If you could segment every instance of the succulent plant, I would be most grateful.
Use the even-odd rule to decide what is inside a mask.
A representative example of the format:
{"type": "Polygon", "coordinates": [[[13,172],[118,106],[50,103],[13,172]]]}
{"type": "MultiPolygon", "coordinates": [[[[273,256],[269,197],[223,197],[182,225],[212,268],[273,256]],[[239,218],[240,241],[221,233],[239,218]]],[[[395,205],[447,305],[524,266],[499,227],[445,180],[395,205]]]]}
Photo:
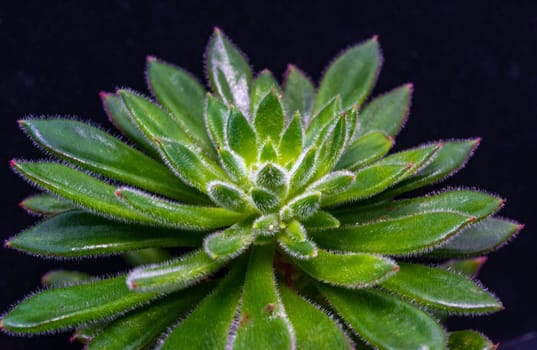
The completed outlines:
{"type": "Polygon", "coordinates": [[[69,118],[29,118],[19,121],[22,130],[46,152],[60,161],[11,161],[12,168],[25,179],[45,192],[22,201],[24,209],[44,217],[42,221],[8,240],[5,246],[38,256],[66,259],[122,254],[136,267],[114,277],[94,277],[78,271],[53,270],[42,278],[46,288],[26,298],[4,315],[0,326],[8,333],[23,335],[76,329],[73,337],[92,349],[345,349],[358,348],[405,349],[493,349],[492,341],[475,331],[447,332],[440,322],[451,314],[474,315],[502,310],[502,303],[473,278],[484,261],[483,255],[499,247],[522,228],[519,224],[494,216],[505,200],[474,189],[447,189],[421,197],[397,199],[402,194],[436,182],[460,170],[477,146],[480,139],[449,140],[424,144],[413,149],[389,153],[409,111],[413,85],[406,84],[365,103],[373,87],[383,61],[376,36],[347,50],[332,61],[317,88],[296,66],[289,66],[281,87],[268,69],[255,76],[244,56],[217,28],[210,40],[206,55],[206,67],[212,94],[185,71],[150,56],[147,62],[147,79],[155,101],[127,88],[101,95],[107,114],[126,139],[118,138],[94,126],[69,118]]]}

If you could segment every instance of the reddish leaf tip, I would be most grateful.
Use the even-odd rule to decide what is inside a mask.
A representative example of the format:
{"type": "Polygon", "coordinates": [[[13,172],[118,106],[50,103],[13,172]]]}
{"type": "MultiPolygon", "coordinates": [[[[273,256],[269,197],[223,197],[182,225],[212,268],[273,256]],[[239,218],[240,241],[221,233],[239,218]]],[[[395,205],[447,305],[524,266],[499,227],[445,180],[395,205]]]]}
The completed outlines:
{"type": "Polygon", "coordinates": [[[124,196],[121,190],[122,189],[117,189],[114,191],[114,195],[119,198],[124,198],[124,196]]]}
{"type": "Polygon", "coordinates": [[[11,242],[9,240],[5,240],[4,243],[4,247],[6,248],[10,248],[11,246],[11,242]]]}
{"type": "Polygon", "coordinates": [[[470,217],[469,217],[467,221],[468,223],[472,223],[476,221],[477,219],[477,217],[476,216],[472,216],[470,217]]]}
{"type": "Polygon", "coordinates": [[[393,269],[394,272],[398,272],[400,269],[401,268],[397,265],[395,265],[393,269]]]}
{"type": "Polygon", "coordinates": [[[216,34],[221,35],[222,31],[218,26],[215,26],[213,30],[214,34],[216,34]]]}
{"type": "Polygon", "coordinates": [[[481,256],[483,257],[479,257],[475,258],[475,261],[480,265],[482,265],[489,259],[485,256],[481,256]]]}
{"type": "Polygon", "coordinates": [[[477,138],[473,140],[474,146],[475,147],[476,147],[481,143],[482,139],[481,137],[477,137],[477,138]]]}
{"type": "Polygon", "coordinates": [[[407,163],[405,167],[406,170],[408,170],[414,167],[415,165],[414,163],[410,162],[411,163],[407,163]]]}
{"type": "Polygon", "coordinates": [[[109,96],[113,94],[105,91],[100,91],[99,94],[99,96],[103,101],[109,96]]]}
{"type": "Polygon", "coordinates": [[[24,126],[27,122],[27,121],[23,119],[18,119],[20,120],[17,120],[18,125],[20,126],[24,126]]]}
{"type": "Polygon", "coordinates": [[[376,42],[380,41],[378,40],[379,36],[380,35],[376,34],[371,38],[372,41],[376,42]]]}
{"type": "Polygon", "coordinates": [[[525,224],[518,224],[517,229],[519,231],[521,231],[523,228],[524,230],[525,224]]]}
{"type": "Polygon", "coordinates": [[[18,167],[18,163],[14,160],[13,159],[9,161],[9,165],[14,168],[17,167],[18,167]]]}
{"type": "Polygon", "coordinates": [[[76,331],[69,339],[70,344],[71,343],[74,343],[77,339],[78,335],[76,331]]]}
{"type": "Polygon", "coordinates": [[[414,83],[408,83],[405,86],[412,94],[414,90],[414,83]]]}
{"type": "Polygon", "coordinates": [[[387,135],[385,135],[386,139],[390,142],[390,144],[394,145],[395,144],[395,140],[394,137],[393,137],[390,135],[385,134],[387,135]]]}
{"type": "Polygon", "coordinates": [[[152,55],[147,55],[146,57],[146,61],[149,62],[153,62],[157,61],[157,60],[156,56],[152,55]]]}
{"type": "Polygon", "coordinates": [[[4,329],[4,320],[2,320],[4,319],[0,320],[0,329],[4,329]]]}
{"type": "Polygon", "coordinates": [[[139,288],[138,287],[138,286],[135,282],[131,281],[126,282],[128,283],[128,288],[132,290],[135,289],[139,288]]]}
{"type": "Polygon", "coordinates": [[[495,344],[493,344],[492,350],[497,350],[499,348],[500,344],[499,342],[495,344]]]}

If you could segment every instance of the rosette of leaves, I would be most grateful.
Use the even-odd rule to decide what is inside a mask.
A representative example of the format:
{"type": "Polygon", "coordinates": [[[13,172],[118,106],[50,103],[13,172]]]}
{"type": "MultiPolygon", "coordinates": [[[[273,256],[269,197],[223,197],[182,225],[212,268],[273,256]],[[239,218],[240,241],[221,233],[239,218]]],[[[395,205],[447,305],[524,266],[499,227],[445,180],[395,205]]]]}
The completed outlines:
{"type": "Polygon", "coordinates": [[[332,349],[370,348],[391,349],[494,349],[494,344],[476,331],[447,332],[439,322],[451,314],[474,315],[502,310],[502,303],[474,279],[484,255],[502,245],[522,227],[518,224],[493,216],[505,202],[498,197],[472,189],[448,189],[421,197],[398,199],[400,195],[441,180],[461,168],[479,143],[479,138],[433,142],[395,153],[390,151],[408,113],[413,88],[409,83],[366,102],[383,62],[376,37],[345,50],[327,69],[317,89],[298,68],[289,65],[282,87],[267,69],[255,76],[242,53],[217,28],[210,40],[205,63],[212,92],[207,93],[202,85],[183,70],[149,56],[146,76],[155,101],[129,89],[100,94],[112,123],[124,134],[126,141],[85,123],[65,118],[30,118],[19,121],[22,129],[38,146],[59,161],[12,160],[12,168],[25,179],[45,191],[22,202],[24,208],[43,217],[41,222],[6,241],[6,246],[38,256],[67,259],[122,254],[136,267],[114,277],[93,277],[77,271],[52,271],[43,278],[46,288],[26,298],[4,315],[0,325],[6,332],[23,335],[75,329],[74,337],[91,349],[332,349]]]}

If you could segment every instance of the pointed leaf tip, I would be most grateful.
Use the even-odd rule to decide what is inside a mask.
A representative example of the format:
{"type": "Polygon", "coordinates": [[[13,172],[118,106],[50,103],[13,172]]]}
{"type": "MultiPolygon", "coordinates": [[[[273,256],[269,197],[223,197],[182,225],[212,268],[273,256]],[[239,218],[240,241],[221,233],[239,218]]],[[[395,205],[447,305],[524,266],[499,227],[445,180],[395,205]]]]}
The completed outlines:
{"type": "Polygon", "coordinates": [[[146,61],[149,62],[147,63],[157,61],[157,57],[153,55],[147,55],[146,57],[146,61]]]}

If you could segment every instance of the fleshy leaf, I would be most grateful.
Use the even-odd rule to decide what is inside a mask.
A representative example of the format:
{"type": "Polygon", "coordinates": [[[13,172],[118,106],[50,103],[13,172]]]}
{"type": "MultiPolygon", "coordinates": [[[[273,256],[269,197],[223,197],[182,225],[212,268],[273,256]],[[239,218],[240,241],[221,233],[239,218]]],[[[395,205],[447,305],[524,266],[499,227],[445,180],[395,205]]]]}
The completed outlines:
{"type": "Polygon", "coordinates": [[[50,289],[31,296],[13,308],[2,320],[2,325],[6,330],[19,333],[40,333],[69,328],[86,322],[110,317],[142,304],[158,296],[156,293],[134,293],[127,288],[124,276],[95,281],[74,286],[50,289]]]}
{"type": "Polygon", "coordinates": [[[280,163],[284,165],[291,164],[298,158],[302,150],[303,135],[303,131],[299,115],[295,114],[287,127],[284,131],[280,142],[279,147],[278,153],[280,158],[280,163]]]}
{"type": "Polygon", "coordinates": [[[428,213],[420,213],[412,215],[357,225],[341,227],[337,229],[311,233],[316,242],[325,248],[394,255],[403,255],[416,254],[427,250],[445,241],[450,238],[466,225],[475,220],[474,218],[469,216],[450,212],[432,212],[428,213]]]}
{"type": "Polygon", "coordinates": [[[127,145],[105,132],[97,128],[75,120],[63,119],[27,119],[18,122],[29,136],[46,150],[54,155],[75,165],[116,180],[173,198],[198,203],[203,197],[198,192],[193,190],[181,182],[163,165],[157,161],[127,145]]]}
{"type": "Polygon", "coordinates": [[[245,184],[249,183],[247,167],[243,159],[234,152],[227,148],[220,148],[218,151],[221,163],[223,168],[227,173],[230,178],[234,180],[238,183],[245,184]]]}
{"type": "Polygon", "coordinates": [[[301,195],[296,197],[287,204],[287,207],[291,210],[292,214],[300,219],[306,219],[311,216],[319,209],[319,205],[321,197],[321,193],[317,191],[318,192],[306,192],[301,195]]]}
{"type": "Polygon", "coordinates": [[[287,188],[288,175],[286,171],[282,169],[274,163],[267,163],[261,167],[256,174],[256,178],[255,180],[257,185],[275,193],[283,193],[287,188]]]}
{"type": "Polygon", "coordinates": [[[413,88],[413,84],[406,84],[391,91],[385,94],[375,98],[364,107],[359,118],[361,127],[357,132],[357,136],[361,136],[373,131],[381,131],[394,138],[402,127],[409,113],[413,88]]]}
{"type": "Polygon", "coordinates": [[[188,132],[204,149],[211,149],[211,142],[207,134],[203,117],[204,113],[205,91],[202,85],[193,77],[187,72],[182,69],[160,61],[150,55],[147,60],[147,78],[149,87],[157,99],[188,132]]]}
{"type": "Polygon", "coordinates": [[[47,194],[39,194],[28,197],[18,204],[18,205],[36,215],[51,216],[73,209],[72,205],[54,196],[47,194]]]}
{"type": "Polygon", "coordinates": [[[226,132],[227,122],[229,114],[229,109],[227,105],[218,99],[213,97],[211,94],[207,94],[207,98],[205,114],[205,120],[207,131],[213,143],[216,148],[221,148],[226,146],[226,132]]]}
{"type": "Polygon", "coordinates": [[[480,139],[443,142],[442,146],[430,163],[422,169],[381,195],[379,198],[391,198],[403,193],[410,191],[441,180],[455,173],[462,168],[480,143],[480,139]]]}
{"type": "Polygon", "coordinates": [[[309,181],[313,176],[316,168],[315,163],[316,159],[317,149],[315,145],[314,145],[308,149],[303,151],[300,156],[295,163],[290,171],[290,175],[289,186],[292,194],[298,193],[302,189],[307,185],[309,181]]]}
{"type": "Polygon", "coordinates": [[[254,203],[261,213],[268,213],[272,211],[277,208],[280,203],[279,198],[273,193],[269,191],[259,188],[253,188],[250,192],[252,199],[254,203]]]}
{"type": "MultiPolygon", "coordinates": [[[[144,248],[146,249],[141,249],[129,251],[125,252],[122,256],[125,261],[132,266],[144,265],[158,263],[168,260],[172,258],[172,254],[165,249],[161,248],[144,248]]],[[[192,246],[196,246],[199,244],[192,244],[192,246]]],[[[173,231],[177,233],[177,229],[173,231]]],[[[183,244],[187,246],[191,244],[183,244]]],[[[187,235],[191,233],[190,230],[187,235]]]]}
{"type": "Polygon", "coordinates": [[[502,219],[494,218],[487,218],[482,221],[470,226],[454,238],[441,247],[431,252],[431,255],[438,257],[460,257],[479,256],[495,250],[504,244],[522,229],[523,225],[502,219]]]}
{"type": "Polygon", "coordinates": [[[174,329],[170,332],[161,345],[160,350],[191,349],[195,350],[202,349],[224,349],[229,341],[228,339],[237,309],[239,305],[242,290],[241,287],[244,277],[244,269],[243,264],[237,264],[219,284],[217,288],[198,305],[193,312],[174,329]],[[210,326],[206,323],[210,320],[210,326]]]}
{"type": "Polygon", "coordinates": [[[330,171],[339,160],[345,148],[347,138],[346,119],[346,115],[345,113],[337,119],[338,120],[332,129],[322,138],[323,142],[319,148],[316,164],[316,173],[313,177],[318,178],[324,175],[330,171]]]}
{"type": "Polygon", "coordinates": [[[87,347],[88,350],[110,350],[141,349],[152,344],[164,331],[201,299],[208,292],[208,286],[204,284],[188,290],[173,294],[155,302],[146,307],[131,312],[105,326],[103,330],[94,337],[87,347]]]}
{"type": "Polygon", "coordinates": [[[272,90],[261,99],[255,111],[254,122],[256,133],[259,138],[263,140],[269,137],[277,143],[279,143],[281,134],[284,127],[285,119],[283,107],[280,98],[275,90],[272,90]]]}
{"type": "Polygon", "coordinates": [[[310,118],[315,96],[315,87],[308,77],[294,65],[288,65],[288,67],[285,75],[284,92],[284,101],[288,114],[291,115],[298,111],[301,118],[304,123],[308,123],[310,118]]]}
{"type": "Polygon", "coordinates": [[[382,58],[377,38],[373,37],[372,39],[348,49],[336,58],[329,66],[321,81],[319,89],[315,99],[313,108],[314,112],[319,111],[330,99],[338,94],[341,95],[343,109],[349,108],[355,104],[361,105],[370,92],[374,84],[380,69],[382,62],[382,58]]]}
{"type": "Polygon", "coordinates": [[[500,208],[503,204],[503,199],[478,191],[456,189],[422,197],[419,197],[364,206],[357,208],[343,208],[332,212],[343,225],[364,223],[384,219],[392,218],[419,213],[444,210],[462,213],[480,219],[492,214],[500,208]]]}
{"type": "Polygon", "coordinates": [[[206,207],[183,204],[162,199],[131,188],[121,187],[115,191],[116,196],[128,205],[138,211],[151,216],[155,220],[162,225],[181,228],[198,230],[202,229],[213,229],[228,226],[236,222],[242,218],[244,214],[231,211],[223,208],[213,207],[206,207]]]}
{"type": "Polygon", "coordinates": [[[265,69],[259,73],[254,82],[251,94],[251,111],[253,115],[263,97],[273,89],[274,89],[277,94],[281,96],[281,89],[278,83],[272,74],[269,70],[265,69]]]}
{"type": "Polygon", "coordinates": [[[348,350],[352,349],[353,345],[344,332],[336,322],[322,310],[317,306],[313,305],[290,289],[283,284],[280,284],[280,294],[288,316],[293,326],[296,337],[296,350],[303,350],[315,349],[348,350]]]}
{"type": "Polygon", "coordinates": [[[338,228],[340,227],[340,223],[338,219],[328,212],[319,209],[316,213],[304,220],[302,220],[303,225],[305,226],[308,231],[318,230],[322,230],[338,228]]]}
{"type": "Polygon", "coordinates": [[[441,268],[473,278],[476,277],[484,263],[486,262],[487,258],[483,256],[480,257],[460,260],[454,259],[450,260],[438,266],[441,268]]]}
{"type": "Polygon", "coordinates": [[[297,240],[293,239],[287,235],[280,235],[278,239],[279,246],[289,255],[299,260],[306,260],[311,259],[316,257],[318,253],[318,249],[316,244],[312,241],[306,239],[302,240],[297,240]]]}
{"type": "Polygon", "coordinates": [[[262,145],[260,153],[258,158],[260,163],[267,162],[273,162],[277,161],[278,157],[278,153],[271,138],[269,138],[271,137],[267,138],[264,144],[262,145]]]}
{"type": "Polygon", "coordinates": [[[235,108],[231,108],[227,125],[227,136],[229,147],[244,159],[247,164],[254,163],[257,159],[257,144],[255,132],[250,123],[240,111],[235,108]]]}
{"type": "Polygon", "coordinates": [[[248,196],[241,189],[234,185],[229,183],[218,181],[212,181],[207,186],[207,192],[212,200],[219,206],[234,211],[242,213],[256,211],[248,196]]]}
{"type": "Polygon", "coordinates": [[[393,146],[394,142],[392,138],[380,131],[373,131],[371,133],[361,136],[348,146],[338,163],[336,165],[336,169],[344,169],[355,170],[383,157],[393,146]]]}
{"type": "Polygon", "coordinates": [[[417,264],[399,262],[400,271],[393,277],[381,283],[381,287],[400,295],[413,302],[428,307],[456,313],[469,314],[489,312],[497,311],[503,308],[501,304],[497,299],[477,285],[467,277],[441,269],[429,267],[417,264]]]}
{"type": "Polygon", "coordinates": [[[374,289],[363,289],[353,291],[321,285],[320,289],[322,294],[326,297],[328,301],[358,335],[373,346],[382,349],[419,349],[442,350],[446,348],[446,341],[443,329],[428,315],[423,311],[403,301],[374,289]]]}
{"type": "Polygon", "coordinates": [[[335,253],[325,250],[319,249],[316,257],[308,260],[301,260],[293,258],[293,262],[308,274],[316,279],[332,285],[348,288],[363,288],[373,286],[390,277],[399,269],[394,261],[385,257],[364,253],[335,253]]]}
{"type": "Polygon", "coordinates": [[[324,130],[328,129],[337,122],[339,117],[341,113],[341,99],[339,94],[332,99],[316,114],[312,118],[306,130],[305,137],[305,145],[309,147],[321,138],[321,134],[324,130]]]}
{"type": "Polygon", "coordinates": [[[223,231],[219,231],[205,237],[203,244],[204,250],[211,258],[216,260],[221,259],[230,259],[237,256],[247,249],[255,237],[249,225],[239,225],[237,224],[223,231]]]}
{"type": "Polygon", "coordinates": [[[499,347],[494,344],[486,337],[480,333],[476,331],[472,330],[463,330],[449,333],[448,346],[449,350],[495,350],[499,347]]]}
{"type": "Polygon", "coordinates": [[[43,285],[49,288],[53,288],[62,287],[66,286],[79,284],[87,281],[93,278],[91,275],[82,272],[71,270],[53,270],[48,272],[42,276],[41,281],[43,285]]]}
{"type": "Polygon", "coordinates": [[[6,246],[34,254],[62,257],[86,257],[105,254],[116,254],[127,251],[153,247],[189,247],[198,245],[202,240],[202,234],[193,232],[167,229],[115,222],[78,210],[74,210],[57,215],[30,228],[13,237],[6,242],[6,246]]]}
{"type": "Polygon", "coordinates": [[[354,173],[347,171],[334,171],[336,172],[331,172],[319,180],[309,186],[308,190],[321,192],[324,195],[336,194],[345,190],[349,186],[350,186],[355,179],[356,175],[354,173]]]}
{"type": "Polygon", "coordinates": [[[253,246],[251,252],[245,279],[241,307],[236,334],[232,346],[233,350],[260,349],[294,349],[295,341],[292,327],[285,313],[284,307],[279,298],[273,273],[273,262],[274,248],[272,244],[253,246]]]}
{"type": "Polygon", "coordinates": [[[214,91],[228,103],[236,106],[247,116],[250,108],[250,87],[252,79],[252,72],[246,60],[242,54],[229,40],[220,29],[216,28],[208,44],[206,59],[206,64],[209,80],[214,91]]]}
{"type": "Polygon", "coordinates": [[[147,216],[132,210],[117,199],[114,194],[115,188],[108,184],[82,172],[61,164],[48,162],[37,162],[11,161],[11,167],[31,182],[49,191],[74,203],[78,206],[91,210],[101,215],[117,220],[124,220],[146,223],[155,223],[155,220],[147,216]]]}
{"type": "Polygon", "coordinates": [[[101,92],[100,95],[104,109],[106,112],[110,121],[126,136],[131,140],[141,149],[147,153],[158,159],[158,153],[155,149],[153,144],[137,126],[130,116],[130,113],[120,97],[116,94],[101,92]]]}
{"type": "Polygon", "coordinates": [[[138,267],[131,271],[127,277],[126,283],[130,290],[139,292],[135,294],[145,294],[148,292],[171,292],[187,288],[193,285],[221,268],[228,261],[225,259],[214,260],[202,250],[198,250],[166,262],[152,265],[138,267]]]}

